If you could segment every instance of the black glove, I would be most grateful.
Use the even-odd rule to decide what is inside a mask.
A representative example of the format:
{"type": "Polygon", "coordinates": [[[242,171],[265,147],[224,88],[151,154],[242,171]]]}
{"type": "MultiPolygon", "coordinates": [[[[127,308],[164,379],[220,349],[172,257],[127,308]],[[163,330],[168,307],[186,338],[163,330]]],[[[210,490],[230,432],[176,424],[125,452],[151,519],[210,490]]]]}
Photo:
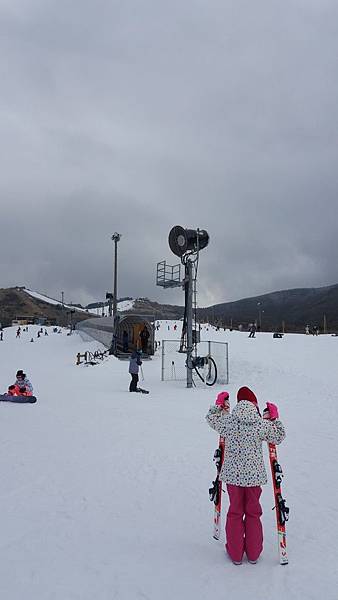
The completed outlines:
{"type": "Polygon", "coordinates": [[[20,387],[19,390],[21,394],[25,393],[26,391],[26,387],[24,386],[25,387],[20,387]]]}

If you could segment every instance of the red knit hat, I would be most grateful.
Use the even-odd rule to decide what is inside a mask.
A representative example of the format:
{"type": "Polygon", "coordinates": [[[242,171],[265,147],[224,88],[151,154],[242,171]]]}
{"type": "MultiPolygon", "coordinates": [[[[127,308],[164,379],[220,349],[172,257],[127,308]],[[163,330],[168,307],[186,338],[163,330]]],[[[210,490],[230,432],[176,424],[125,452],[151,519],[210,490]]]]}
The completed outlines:
{"type": "Polygon", "coordinates": [[[251,391],[248,387],[244,386],[239,389],[237,395],[237,401],[246,400],[251,402],[257,406],[258,406],[258,402],[256,397],[252,390],[251,391]]]}

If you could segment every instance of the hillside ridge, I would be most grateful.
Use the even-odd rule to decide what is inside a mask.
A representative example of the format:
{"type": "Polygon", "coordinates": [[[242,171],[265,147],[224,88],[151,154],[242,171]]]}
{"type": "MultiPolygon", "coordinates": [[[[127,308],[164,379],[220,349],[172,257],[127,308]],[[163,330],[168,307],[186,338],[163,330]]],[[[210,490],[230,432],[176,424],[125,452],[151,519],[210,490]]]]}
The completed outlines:
{"type": "MultiPolygon", "coordinates": [[[[249,323],[256,322],[260,329],[268,331],[276,330],[295,331],[303,331],[307,324],[311,326],[316,325],[321,331],[325,330],[333,332],[338,331],[338,283],[326,286],[306,288],[296,288],[275,291],[230,302],[219,303],[203,308],[198,308],[197,313],[198,320],[205,321],[222,326],[236,328],[241,324],[245,329],[249,323]]],[[[68,325],[71,318],[73,323],[94,316],[93,305],[98,305],[103,303],[91,303],[86,307],[76,304],[62,306],[56,299],[33,291],[36,297],[30,296],[28,288],[18,286],[0,289],[0,321],[3,326],[9,325],[18,315],[44,317],[61,325],[68,325]]],[[[133,313],[140,313],[150,318],[174,320],[182,318],[184,311],[184,307],[179,305],[163,304],[144,297],[131,301],[130,307],[121,301],[121,306],[128,306],[127,310],[133,313]]]]}

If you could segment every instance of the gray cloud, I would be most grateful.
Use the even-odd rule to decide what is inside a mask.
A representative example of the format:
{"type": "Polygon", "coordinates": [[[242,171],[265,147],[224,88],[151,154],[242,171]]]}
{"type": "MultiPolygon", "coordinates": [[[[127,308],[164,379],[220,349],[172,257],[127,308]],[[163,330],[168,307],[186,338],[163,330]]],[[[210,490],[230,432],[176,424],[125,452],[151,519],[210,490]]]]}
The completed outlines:
{"type": "Polygon", "coordinates": [[[296,0],[247,2],[235,1],[172,0],[110,1],[20,0],[2,1],[0,8],[0,65],[2,86],[0,102],[1,156],[1,233],[0,286],[23,284],[58,296],[63,289],[69,301],[101,299],[112,283],[112,244],[109,236],[116,230],[121,232],[119,295],[148,296],[166,302],[184,302],[180,291],[165,292],[155,286],[155,264],[160,259],[176,262],[167,245],[167,234],[174,224],[208,229],[212,242],[200,257],[200,305],[291,287],[323,285],[338,281],[335,253],[337,198],[337,105],[338,7],[335,1],[296,0]]]}

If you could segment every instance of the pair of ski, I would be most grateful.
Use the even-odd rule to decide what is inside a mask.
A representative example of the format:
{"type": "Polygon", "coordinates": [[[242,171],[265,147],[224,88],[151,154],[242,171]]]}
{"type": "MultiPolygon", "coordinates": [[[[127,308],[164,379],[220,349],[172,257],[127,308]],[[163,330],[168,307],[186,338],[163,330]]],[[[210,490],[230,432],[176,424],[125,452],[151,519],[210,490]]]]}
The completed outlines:
{"type": "Polygon", "coordinates": [[[216,478],[212,483],[212,487],[209,488],[209,494],[210,500],[214,502],[213,536],[215,540],[219,540],[220,536],[221,520],[222,498],[222,482],[220,478],[220,474],[224,459],[225,445],[225,440],[221,435],[219,438],[219,447],[215,450],[213,460],[215,464],[217,470],[217,474],[216,478]]]}
{"type": "MultiPolygon", "coordinates": [[[[277,531],[278,545],[279,561],[282,566],[288,563],[286,540],[286,529],[285,524],[288,519],[289,513],[289,509],[286,505],[285,500],[282,495],[281,486],[283,475],[282,468],[278,462],[276,444],[268,443],[270,467],[272,476],[274,500],[274,508],[276,512],[277,531]]],[[[209,494],[210,500],[214,502],[213,538],[219,541],[221,528],[222,492],[222,482],[220,478],[220,474],[224,459],[225,445],[225,440],[221,435],[219,438],[219,445],[214,454],[214,460],[217,471],[216,479],[212,482],[212,486],[209,490],[209,494]]]]}

